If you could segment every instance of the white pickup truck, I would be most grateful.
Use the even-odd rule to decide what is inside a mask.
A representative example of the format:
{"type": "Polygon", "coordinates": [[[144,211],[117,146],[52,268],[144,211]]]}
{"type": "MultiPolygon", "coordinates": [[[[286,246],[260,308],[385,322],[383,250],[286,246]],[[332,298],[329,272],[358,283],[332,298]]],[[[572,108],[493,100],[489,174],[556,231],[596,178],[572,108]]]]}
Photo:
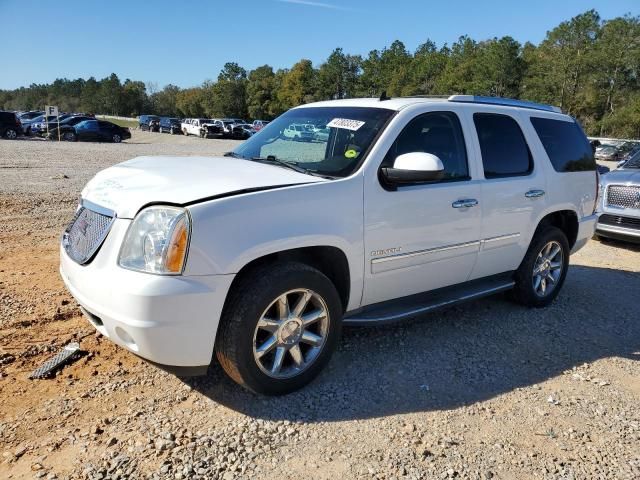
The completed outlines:
{"type": "Polygon", "coordinates": [[[203,128],[208,125],[214,125],[214,120],[203,118],[185,118],[181,124],[181,129],[184,135],[187,136],[189,135],[202,136],[203,128]]]}
{"type": "Polygon", "coordinates": [[[308,384],[328,362],[338,342],[343,324],[372,325],[415,317],[455,303],[505,291],[524,306],[546,307],[559,293],[567,273],[570,254],[583,247],[594,234],[598,175],[591,148],[577,121],[553,107],[512,100],[458,95],[443,99],[408,98],[339,100],[306,105],[288,111],[224,157],[206,158],[139,157],[99,172],[82,191],[81,203],[61,242],[61,273],[66,284],[98,332],[137,355],[180,374],[203,374],[216,354],[225,371],[239,384],[263,394],[284,394],[308,384]],[[329,133],[318,142],[297,142],[282,135],[290,125],[325,125],[329,133]]]}

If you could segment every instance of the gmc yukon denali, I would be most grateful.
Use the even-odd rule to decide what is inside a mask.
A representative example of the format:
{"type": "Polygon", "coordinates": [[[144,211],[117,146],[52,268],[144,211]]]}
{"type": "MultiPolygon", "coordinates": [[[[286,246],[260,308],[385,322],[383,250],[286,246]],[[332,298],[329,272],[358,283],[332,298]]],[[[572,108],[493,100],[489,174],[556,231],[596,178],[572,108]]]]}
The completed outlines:
{"type": "Polygon", "coordinates": [[[578,122],[555,107],[507,99],[457,95],[446,98],[396,98],[337,100],[304,105],[288,111],[221,158],[138,157],[99,172],[83,189],[77,212],[62,237],[60,270],[65,283],[95,328],[103,335],[137,355],[179,375],[204,374],[215,356],[232,379],[255,392],[273,395],[291,392],[310,382],[328,362],[338,342],[343,325],[374,325],[417,317],[439,308],[500,292],[508,292],[514,300],[527,307],[545,307],[559,294],[567,273],[570,254],[582,248],[595,232],[598,180],[592,150],[578,122]],[[329,132],[321,141],[299,142],[283,134],[292,125],[311,125],[329,132]]]}

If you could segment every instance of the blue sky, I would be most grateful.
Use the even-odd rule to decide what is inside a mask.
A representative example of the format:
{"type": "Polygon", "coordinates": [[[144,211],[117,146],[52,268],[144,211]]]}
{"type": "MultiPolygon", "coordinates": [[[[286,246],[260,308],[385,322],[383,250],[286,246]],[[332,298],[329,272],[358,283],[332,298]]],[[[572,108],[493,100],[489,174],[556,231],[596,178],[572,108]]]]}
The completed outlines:
{"type": "Polygon", "coordinates": [[[104,77],[114,71],[122,78],[156,82],[160,88],[169,83],[185,87],[197,85],[206,79],[215,79],[226,61],[235,61],[249,70],[266,63],[276,67],[288,67],[302,58],[309,58],[316,64],[321,63],[335,47],[342,47],[345,52],[366,55],[371,49],[381,49],[399,38],[411,51],[430,37],[439,45],[451,43],[465,33],[478,40],[509,35],[520,41],[540,42],[550,28],[593,7],[606,19],[627,13],[640,14],[639,0],[533,0],[527,1],[433,0],[196,0],[112,0],[99,2],[88,0],[0,0],[0,21],[4,39],[13,39],[11,49],[5,44],[0,62],[0,88],[13,88],[34,83],[48,83],[58,77],[104,77]]]}

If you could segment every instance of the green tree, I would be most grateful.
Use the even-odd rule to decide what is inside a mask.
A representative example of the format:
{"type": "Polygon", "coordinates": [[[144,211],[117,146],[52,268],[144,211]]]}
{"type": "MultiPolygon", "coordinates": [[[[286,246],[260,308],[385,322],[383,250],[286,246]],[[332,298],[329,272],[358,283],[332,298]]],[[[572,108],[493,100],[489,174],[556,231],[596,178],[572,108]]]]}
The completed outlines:
{"type": "Polygon", "coordinates": [[[275,85],[276,87],[276,76],[271,66],[267,65],[263,65],[250,72],[248,78],[246,89],[247,99],[247,108],[249,117],[255,119],[266,119],[271,118],[276,96],[275,85]]]}
{"type": "Polygon", "coordinates": [[[177,93],[176,98],[176,105],[181,116],[186,117],[201,117],[205,115],[204,98],[204,92],[202,88],[198,87],[184,89],[177,93]]]}
{"type": "Polygon", "coordinates": [[[342,48],[336,48],[330,55],[325,63],[320,66],[317,73],[317,81],[316,98],[320,100],[327,99],[335,99],[351,97],[355,96],[356,92],[358,77],[360,72],[361,58],[358,56],[344,54],[342,48]]]}
{"type": "Polygon", "coordinates": [[[282,107],[286,109],[313,101],[315,90],[314,90],[316,71],[314,69],[310,60],[303,59],[295,64],[290,70],[283,74],[282,81],[278,93],[278,98],[282,107]]]}

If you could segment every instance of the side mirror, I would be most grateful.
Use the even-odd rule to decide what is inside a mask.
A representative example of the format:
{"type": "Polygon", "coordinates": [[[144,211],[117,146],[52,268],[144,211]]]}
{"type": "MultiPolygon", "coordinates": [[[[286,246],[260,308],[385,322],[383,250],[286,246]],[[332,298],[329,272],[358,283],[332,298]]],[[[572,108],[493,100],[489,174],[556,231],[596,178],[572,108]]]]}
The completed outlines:
{"type": "Polygon", "coordinates": [[[596,148],[601,145],[601,142],[599,140],[595,139],[590,141],[592,152],[593,153],[595,154],[596,148]]]}
{"type": "Polygon", "coordinates": [[[408,185],[429,182],[440,181],[444,176],[444,167],[441,160],[435,155],[429,153],[417,152],[412,152],[405,154],[399,155],[395,160],[393,167],[384,167],[380,170],[380,174],[387,183],[393,186],[402,185],[408,185]]]}

